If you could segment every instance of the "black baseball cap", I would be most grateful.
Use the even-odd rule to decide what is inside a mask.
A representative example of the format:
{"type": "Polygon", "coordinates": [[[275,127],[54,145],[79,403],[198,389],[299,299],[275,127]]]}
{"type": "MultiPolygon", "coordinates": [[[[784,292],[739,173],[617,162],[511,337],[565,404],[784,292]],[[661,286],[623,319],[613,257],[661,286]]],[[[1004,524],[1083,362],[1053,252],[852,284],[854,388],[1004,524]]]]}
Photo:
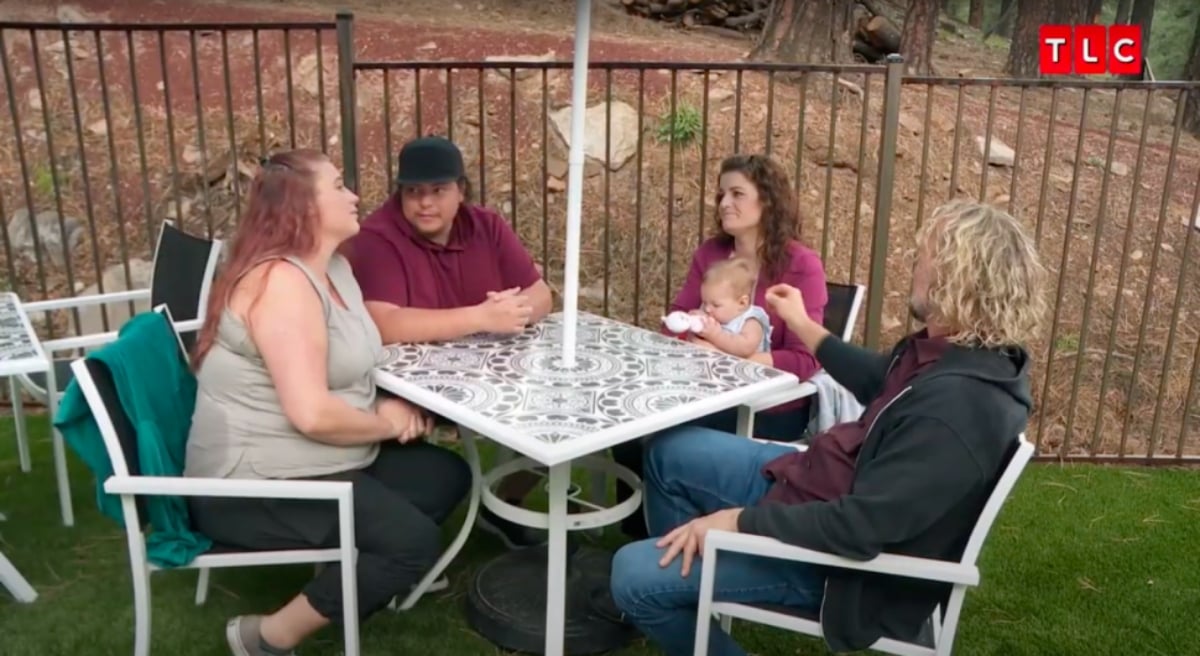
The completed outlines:
{"type": "Polygon", "coordinates": [[[465,168],[461,151],[453,142],[445,138],[436,136],[428,136],[415,139],[405,144],[399,152],[396,183],[400,185],[433,184],[457,181],[465,176],[465,168]]]}

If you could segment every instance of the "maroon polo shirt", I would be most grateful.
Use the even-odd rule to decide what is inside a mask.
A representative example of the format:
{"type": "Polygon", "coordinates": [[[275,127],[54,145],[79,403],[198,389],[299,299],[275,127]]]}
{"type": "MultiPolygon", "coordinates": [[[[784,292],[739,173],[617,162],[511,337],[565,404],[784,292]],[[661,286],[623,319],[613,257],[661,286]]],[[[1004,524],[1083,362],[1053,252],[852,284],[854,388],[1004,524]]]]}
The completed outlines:
{"type": "Polygon", "coordinates": [[[542,279],[533,260],[515,233],[501,215],[484,207],[462,204],[454,220],[448,241],[444,246],[421,236],[404,216],[398,196],[394,195],[362,222],[360,232],[350,240],[345,251],[366,301],[380,301],[403,307],[431,309],[451,309],[476,305],[486,300],[487,292],[517,287],[524,289],[542,279]]]}
{"type": "Polygon", "coordinates": [[[886,377],[880,394],[870,402],[858,420],[841,423],[813,437],[807,450],[783,455],[765,465],[761,474],[774,482],[761,502],[797,504],[809,501],[828,501],[850,494],[857,456],[873,421],[892,400],[919,375],[936,363],[949,347],[949,343],[942,337],[930,338],[923,329],[903,349],[886,377]]]}

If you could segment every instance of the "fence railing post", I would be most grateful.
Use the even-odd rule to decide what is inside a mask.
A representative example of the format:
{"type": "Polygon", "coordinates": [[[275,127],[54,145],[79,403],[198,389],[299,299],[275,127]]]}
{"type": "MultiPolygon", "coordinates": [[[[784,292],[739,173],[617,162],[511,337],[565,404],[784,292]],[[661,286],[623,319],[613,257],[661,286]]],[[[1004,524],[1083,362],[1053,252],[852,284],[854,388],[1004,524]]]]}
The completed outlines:
{"type": "Polygon", "coordinates": [[[872,349],[878,349],[881,331],[883,302],[886,295],[886,281],[890,223],[895,171],[895,162],[900,106],[901,80],[904,73],[904,60],[899,54],[888,55],[883,104],[883,125],[878,156],[877,189],[874,211],[874,222],[870,266],[865,333],[865,345],[872,349]]]}
{"type": "Polygon", "coordinates": [[[353,27],[354,19],[353,13],[348,11],[339,11],[336,15],[336,25],[338,56],[338,78],[342,150],[342,164],[344,184],[353,191],[358,192],[359,174],[356,137],[356,110],[353,27]]]}

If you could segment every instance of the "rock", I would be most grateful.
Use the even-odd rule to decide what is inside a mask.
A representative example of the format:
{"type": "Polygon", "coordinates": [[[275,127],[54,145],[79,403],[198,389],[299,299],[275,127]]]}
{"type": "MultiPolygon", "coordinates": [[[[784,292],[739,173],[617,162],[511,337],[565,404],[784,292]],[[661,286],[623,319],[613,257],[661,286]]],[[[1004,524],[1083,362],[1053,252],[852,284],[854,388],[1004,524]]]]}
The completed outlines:
{"type": "MultiPolygon", "coordinates": [[[[633,107],[621,101],[613,101],[607,111],[604,103],[598,103],[587,108],[584,113],[584,152],[588,157],[606,164],[612,170],[618,170],[635,154],[639,136],[637,126],[637,112],[633,107]],[[612,131],[607,149],[611,156],[611,160],[606,161],[606,138],[609,122],[611,122],[612,131]]],[[[550,117],[556,131],[569,150],[572,111],[570,105],[551,112],[550,117]]]]}
{"type": "Polygon", "coordinates": [[[860,203],[859,212],[859,217],[873,217],[874,211],[871,205],[865,202],[860,203]]]}
{"type": "MultiPolygon", "coordinates": [[[[485,57],[486,62],[514,62],[536,64],[554,61],[555,57],[555,51],[551,50],[541,55],[493,55],[485,57]]],[[[516,67],[515,72],[516,80],[522,80],[530,78],[539,72],[539,68],[526,68],[516,67]]],[[[494,70],[507,80],[514,69],[499,68],[494,70]]]]}
{"type": "Polygon", "coordinates": [[[104,136],[108,134],[108,123],[103,119],[95,122],[88,126],[88,130],[94,135],[99,136],[104,136]]]}
{"type": "Polygon", "coordinates": [[[937,130],[941,132],[952,133],[956,128],[956,120],[949,118],[935,112],[931,118],[931,125],[937,130]]]}
{"type": "Polygon", "coordinates": [[[1128,166],[1121,162],[1113,161],[1110,167],[1110,171],[1115,175],[1120,176],[1124,176],[1128,175],[1129,171],[1128,166]]]}
{"type": "Polygon", "coordinates": [[[1187,216],[1183,217],[1181,222],[1185,225],[1195,229],[1200,230],[1200,208],[1197,208],[1196,215],[1191,219],[1190,224],[1187,216]]]}
{"type": "Polygon", "coordinates": [[[734,96],[734,90],[723,88],[714,88],[709,91],[708,95],[710,102],[722,102],[731,98],[734,96]]]}
{"type": "Polygon", "coordinates": [[[318,97],[319,91],[318,79],[319,73],[317,65],[317,58],[315,53],[311,53],[301,58],[293,70],[293,79],[298,86],[311,96],[318,97]]]}
{"type": "Polygon", "coordinates": [[[920,135],[923,130],[923,125],[921,121],[915,117],[904,112],[900,112],[899,117],[899,123],[902,128],[913,135],[920,135]]]}
{"type": "Polygon", "coordinates": [[[889,315],[885,315],[882,322],[882,328],[886,331],[894,330],[902,326],[902,322],[901,321],[889,315]]]}
{"type": "Polygon", "coordinates": [[[1005,144],[993,135],[990,144],[987,144],[985,137],[977,135],[976,139],[980,154],[985,157],[988,164],[999,166],[1005,166],[1009,167],[1013,166],[1015,159],[1015,153],[1012,148],[1005,144]],[[985,154],[985,147],[988,149],[985,154]]]}
{"type": "Polygon", "coordinates": [[[1143,252],[1140,250],[1135,250],[1129,254],[1132,261],[1140,261],[1143,257],[1143,252]]]}
{"type": "Polygon", "coordinates": [[[195,164],[199,162],[201,157],[201,153],[198,147],[193,144],[187,144],[184,149],[182,155],[183,162],[187,164],[195,164]]]}
{"type": "Polygon", "coordinates": [[[192,213],[193,202],[191,198],[186,196],[182,196],[177,205],[172,198],[166,205],[165,218],[174,222],[178,225],[185,223],[192,213]]]}
{"type": "Polygon", "coordinates": [[[56,13],[57,21],[61,23],[82,23],[89,22],[87,18],[79,8],[71,5],[64,5],[57,8],[56,13]]]}
{"type": "MultiPolygon", "coordinates": [[[[79,310],[79,334],[103,333],[106,329],[104,320],[107,315],[107,330],[116,330],[131,318],[129,302],[121,302],[87,306],[79,310]]],[[[143,289],[150,286],[153,263],[136,258],[129,260],[130,284],[126,285],[124,264],[115,264],[107,267],[102,274],[103,289],[105,293],[143,289]]],[[[150,310],[149,298],[133,302],[134,314],[150,310]]],[[[100,285],[94,284],[80,291],[79,295],[94,295],[100,293],[100,285]]]]}
{"type": "Polygon", "coordinates": [[[28,104],[31,110],[40,111],[43,107],[39,89],[35,88],[31,88],[27,92],[26,96],[28,104]]]}
{"type": "Polygon", "coordinates": [[[547,160],[547,174],[554,177],[563,178],[566,176],[569,170],[569,163],[564,159],[554,156],[550,156],[547,160]]]}
{"type": "Polygon", "coordinates": [[[565,181],[563,178],[551,175],[547,179],[546,184],[548,192],[561,192],[565,191],[567,186],[565,181]]]}
{"type": "Polygon", "coordinates": [[[433,41],[429,41],[417,47],[416,50],[420,51],[429,50],[434,50],[438,48],[437,44],[433,41]]]}
{"type": "Polygon", "coordinates": [[[30,258],[35,258],[36,243],[34,237],[35,231],[42,250],[42,255],[58,266],[64,265],[63,236],[65,231],[68,256],[83,237],[82,222],[72,217],[64,217],[60,226],[59,215],[53,211],[45,211],[36,215],[31,231],[28,208],[21,208],[11,217],[6,226],[9,242],[13,251],[30,258]]]}

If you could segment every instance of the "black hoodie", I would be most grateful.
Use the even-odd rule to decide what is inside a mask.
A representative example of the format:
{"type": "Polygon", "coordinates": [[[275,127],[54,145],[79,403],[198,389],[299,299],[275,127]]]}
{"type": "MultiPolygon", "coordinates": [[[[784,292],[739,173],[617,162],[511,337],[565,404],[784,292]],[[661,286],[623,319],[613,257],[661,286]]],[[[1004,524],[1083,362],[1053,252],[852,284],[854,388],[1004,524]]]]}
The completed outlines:
{"type": "MultiPolygon", "coordinates": [[[[982,349],[954,345],[887,405],[869,429],[857,459],[850,493],[836,500],[793,505],[767,504],[743,509],[738,522],[738,531],[773,537],[794,545],[858,560],[869,560],[883,552],[957,562],[985,503],[1016,446],[1016,438],[1026,427],[1031,407],[1028,354],[1020,348],[982,349]]],[[[937,604],[947,601],[951,585],[843,569],[829,569],[820,618],[827,646],[834,651],[864,650],[882,636],[913,641],[937,604]]],[[[902,339],[889,356],[856,347],[829,335],[815,353],[825,370],[865,405],[881,392],[890,364],[912,338],[902,339]]]]}

